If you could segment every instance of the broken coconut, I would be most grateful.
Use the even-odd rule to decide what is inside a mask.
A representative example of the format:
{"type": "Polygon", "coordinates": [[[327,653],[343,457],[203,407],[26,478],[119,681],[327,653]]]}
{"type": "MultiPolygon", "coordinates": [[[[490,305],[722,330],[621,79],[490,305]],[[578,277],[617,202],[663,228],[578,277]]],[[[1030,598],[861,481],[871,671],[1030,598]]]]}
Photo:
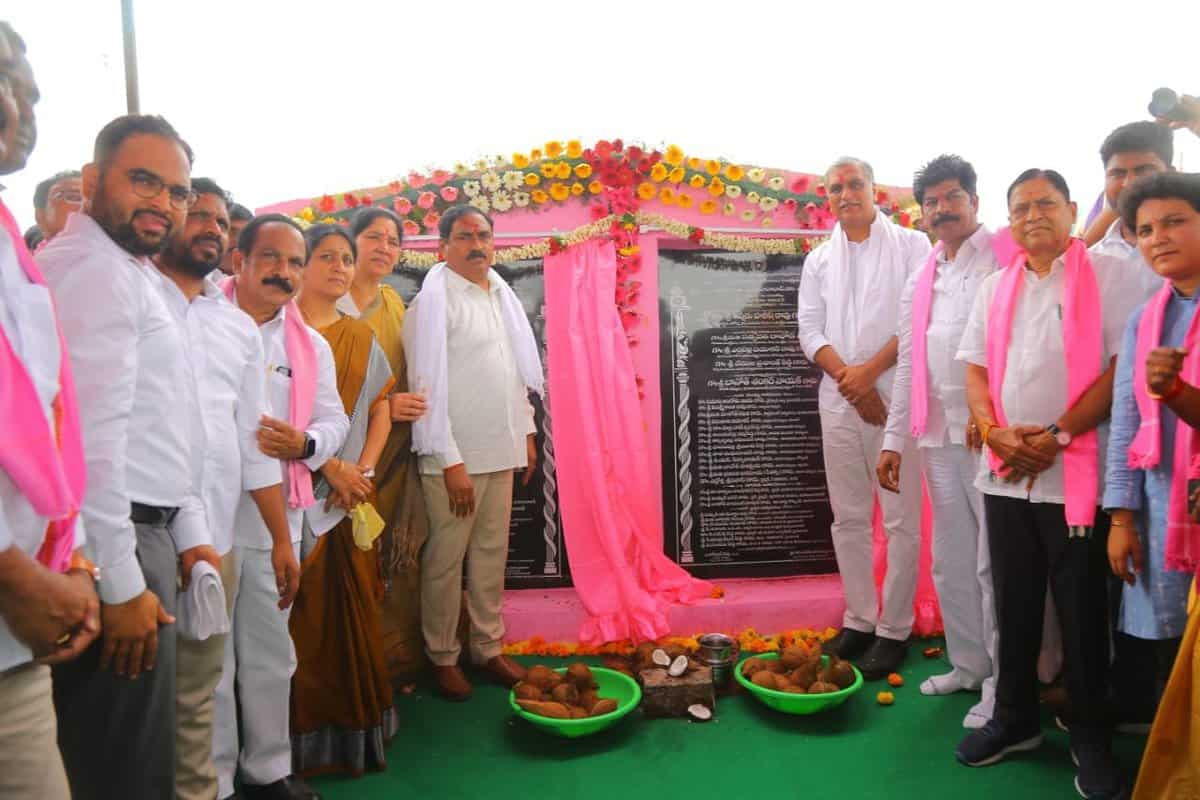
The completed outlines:
{"type": "Polygon", "coordinates": [[[706,706],[702,704],[693,704],[688,707],[687,711],[693,718],[699,721],[706,721],[711,720],[713,715],[711,710],[706,706]]]}
{"type": "Polygon", "coordinates": [[[687,671],[689,664],[687,656],[681,654],[671,662],[667,673],[672,677],[678,677],[682,675],[687,671]]]}
{"type": "Polygon", "coordinates": [[[662,649],[657,649],[653,651],[651,658],[656,665],[663,667],[669,667],[671,664],[671,657],[662,649]]]}

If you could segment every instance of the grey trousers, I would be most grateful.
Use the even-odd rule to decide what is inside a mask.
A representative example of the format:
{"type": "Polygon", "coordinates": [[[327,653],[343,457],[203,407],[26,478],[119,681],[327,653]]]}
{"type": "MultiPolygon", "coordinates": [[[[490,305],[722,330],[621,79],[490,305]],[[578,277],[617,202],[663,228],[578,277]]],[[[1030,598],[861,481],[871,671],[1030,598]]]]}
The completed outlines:
{"type": "MultiPolygon", "coordinates": [[[[176,633],[173,625],[159,626],[156,667],[132,680],[98,668],[101,645],[99,638],[78,660],[54,668],[54,703],[58,718],[58,740],[74,800],[108,800],[112,798],[168,800],[174,796],[176,669],[176,633]]],[[[177,556],[173,539],[165,526],[137,524],[137,555],[149,589],[155,593],[169,615],[177,614],[177,556]]]]}

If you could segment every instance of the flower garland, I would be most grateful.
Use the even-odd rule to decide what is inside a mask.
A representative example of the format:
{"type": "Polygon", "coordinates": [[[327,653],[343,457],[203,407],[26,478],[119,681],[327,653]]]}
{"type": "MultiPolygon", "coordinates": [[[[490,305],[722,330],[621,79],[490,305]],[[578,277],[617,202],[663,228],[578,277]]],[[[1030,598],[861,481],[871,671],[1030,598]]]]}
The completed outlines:
{"type": "MultiPolygon", "coordinates": [[[[628,639],[593,646],[572,642],[548,642],[539,635],[526,640],[505,644],[502,651],[507,655],[530,655],[560,657],[614,655],[624,656],[633,654],[636,646],[628,639]]],[[[764,636],[751,627],[733,635],[742,653],[762,653],[779,651],[798,642],[811,643],[828,641],[836,635],[837,631],[831,627],[821,631],[810,629],[799,629],[772,635],[764,636]]],[[[662,646],[679,646],[694,654],[699,648],[699,637],[703,634],[696,634],[689,637],[671,636],[660,639],[655,642],[662,646]]]]}

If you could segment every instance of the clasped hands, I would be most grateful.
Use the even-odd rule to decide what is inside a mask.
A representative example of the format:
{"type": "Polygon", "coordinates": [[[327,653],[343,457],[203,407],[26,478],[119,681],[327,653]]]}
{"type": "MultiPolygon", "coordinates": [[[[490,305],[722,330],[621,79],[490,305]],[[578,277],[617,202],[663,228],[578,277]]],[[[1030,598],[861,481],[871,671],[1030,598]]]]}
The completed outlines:
{"type": "Polygon", "coordinates": [[[847,365],[830,375],[836,380],[839,392],[847,402],[853,406],[863,420],[872,425],[881,426],[885,424],[887,417],[887,408],[874,385],[878,375],[872,367],[864,364],[847,365]]]}
{"type": "Polygon", "coordinates": [[[994,427],[990,429],[986,443],[995,455],[1003,462],[1007,469],[1000,477],[1009,484],[1027,480],[1030,488],[1038,475],[1053,465],[1061,448],[1054,436],[1044,426],[1032,425],[1014,425],[1005,427],[994,427]]]}

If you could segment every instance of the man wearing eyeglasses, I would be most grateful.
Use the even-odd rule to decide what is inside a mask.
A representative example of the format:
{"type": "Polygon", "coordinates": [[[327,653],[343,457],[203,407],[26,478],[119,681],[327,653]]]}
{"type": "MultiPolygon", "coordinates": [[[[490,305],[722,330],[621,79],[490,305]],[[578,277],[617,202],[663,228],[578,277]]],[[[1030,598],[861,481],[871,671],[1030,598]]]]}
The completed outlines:
{"type": "Polygon", "coordinates": [[[62,232],[40,252],[39,261],[57,304],[79,394],[83,439],[89,480],[81,511],[88,532],[89,546],[100,569],[102,639],[76,662],[56,667],[54,685],[60,744],[74,799],[122,797],[167,798],[174,794],[176,636],[175,627],[177,573],[188,576],[195,562],[212,552],[212,539],[192,471],[191,440],[198,421],[188,391],[186,352],[179,327],[164,301],[149,257],[163,250],[196,198],[190,184],[192,150],[162,117],[130,115],[113,120],[97,135],[93,161],[82,169],[83,212],[70,215],[62,232]]]}
{"type": "Polygon", "coordinates": [[[69,214],[80,209],[82,201],[81,186],[81,173],[76,170],[60,172],[39,183],[34,193],[35,218],[43,237],[41,247],[64,229],[69,214]]]}

